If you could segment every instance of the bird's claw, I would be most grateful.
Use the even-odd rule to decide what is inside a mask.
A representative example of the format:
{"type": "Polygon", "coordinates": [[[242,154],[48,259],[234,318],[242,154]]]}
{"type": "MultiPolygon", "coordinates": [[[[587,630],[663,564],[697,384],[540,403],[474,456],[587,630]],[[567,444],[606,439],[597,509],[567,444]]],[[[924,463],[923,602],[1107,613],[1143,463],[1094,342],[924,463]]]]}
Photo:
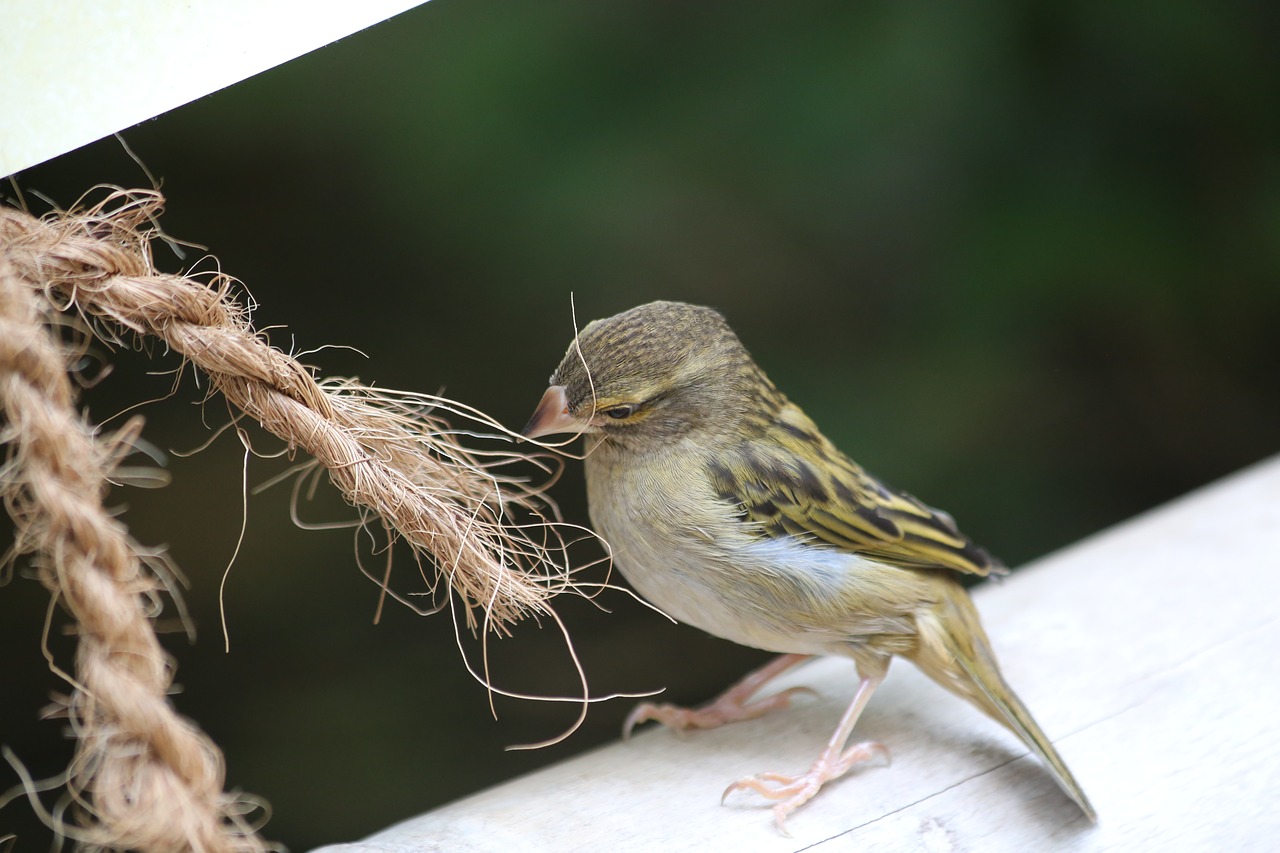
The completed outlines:
{"type": "Polygon", "coordinates": [[[780,800],[773,808],[776,825],[781,833],[788,835],[785,824],[789,815],[817,794],[824,784],[842,776],[855,766],[878,756],[889,763],[889,750],[881,743],[868,741],[856,744],[838,755],[831,755],[826,752],[803,774],[794,776],[775,772],[764,772],[740,779],[730,784],[722,794],[722,803],[735,791],[749,789],[770,800],[780,800]]]}

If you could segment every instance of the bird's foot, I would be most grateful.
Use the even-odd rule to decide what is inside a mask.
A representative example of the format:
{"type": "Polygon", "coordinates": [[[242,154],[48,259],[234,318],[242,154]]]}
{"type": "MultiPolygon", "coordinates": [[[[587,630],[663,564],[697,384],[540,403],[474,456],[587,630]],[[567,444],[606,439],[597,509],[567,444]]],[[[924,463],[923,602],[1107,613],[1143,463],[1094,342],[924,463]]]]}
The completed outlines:
{"type": "Polygon", "coordinates": [[[657,721],[667,727],[681,732],[693,729],[712,729],[729,723],[756,718],[777,709],[788,707],[793,696],[802,693],[815,694],[810,688],[799,686],[750,702],[750,695],[730,690],[712,702],[696,709],[685,708],[670,704],[645,702],[636,706],[628,716],[624,724],[623,737],[628,738],[634,726],[647,721],[657,721]]]}
{"type": "Polygon", "coordinates": [[[795,687],[755,701],[749,701],[763,686],[785,671],[808,659],[809,655],[785,654],[776,657],[762,667],[750,673],[710,703],[696,709],[688,709],[669,704],[641,703],[629,714],[624,725],[623,735],[626,739],[635,725],[649,720],[657,721],[677,731],[715,728],[731,722],[756,718],[776,709],[788,706],[792,697],[801,692],[814,693],[809,688],[795,687]]]}
{"type": "Polygon", "coordinates": [[[770,800],[780,800],[773,808],[776,824],[780,832],[787,834],[785,823],[789,815],[817,794],[825,782],[839,778],[855,766],[876,757],[882,758],[887,765],[890,753],[882,743],[868,741],[856,744],[840,752],[826,749],[805,774],[797,776],[768,772],[741,779],[729,785],[722,796],[722,801],[736,790],[750,789],[770,800]]]}

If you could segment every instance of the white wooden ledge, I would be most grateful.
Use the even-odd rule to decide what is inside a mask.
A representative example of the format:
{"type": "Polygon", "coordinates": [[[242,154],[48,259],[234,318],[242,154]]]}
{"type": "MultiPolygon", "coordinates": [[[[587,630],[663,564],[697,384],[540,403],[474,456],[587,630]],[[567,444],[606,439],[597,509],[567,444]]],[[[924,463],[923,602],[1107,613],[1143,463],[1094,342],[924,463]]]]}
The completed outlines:
{"type": "Polygon", "coordinates": [[[1276,850],[1280,844],[1280,497],[1280,456],[1036,562],[1004,582],[979,588],[975,596],[1008,678],[1057,745],[1099,811],[1100,824],[1093,828],[1012,736],[899,661],[861,720],[855,737],[881,740],[893,751],[892,767],[869,767],[831,785],[790,819],[790,838],[778,834],[762,801],[740,793],[721,807],[720,792],[734,779],[761,770],[802,770],[816,756],[853,691],[852,664],[830,659],[807,664],[778,682],[780,687],[806,683],[820,694],[767,717],[681,738],[665,730],[644,730],[629,742],[613,744],[414,818],[357,843],[324,847],[328,853],[407,853],[411,851],[720,850],[772,851],[981,850],[1276,850]]]}

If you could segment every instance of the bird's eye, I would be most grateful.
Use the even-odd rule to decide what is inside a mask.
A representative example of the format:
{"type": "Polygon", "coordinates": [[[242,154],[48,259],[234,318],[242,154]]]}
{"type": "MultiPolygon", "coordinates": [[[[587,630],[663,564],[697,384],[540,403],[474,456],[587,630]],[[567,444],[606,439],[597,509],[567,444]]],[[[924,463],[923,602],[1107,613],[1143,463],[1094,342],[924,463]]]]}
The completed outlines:
{"type": "Polygon", "coordinates": [[[636,407],[634,405],[626,404],[624,405],[614,406],[604,410],[604,414],[611,419],[618,420],[624,419],[630,416],[634,413],[636,407]]]}

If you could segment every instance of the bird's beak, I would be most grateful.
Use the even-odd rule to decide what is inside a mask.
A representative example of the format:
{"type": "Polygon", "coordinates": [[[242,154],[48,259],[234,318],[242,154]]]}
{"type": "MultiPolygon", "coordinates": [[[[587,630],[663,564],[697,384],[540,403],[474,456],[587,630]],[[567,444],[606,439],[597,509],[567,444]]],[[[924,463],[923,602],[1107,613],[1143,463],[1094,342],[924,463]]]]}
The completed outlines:
{"type": "Polygon", "coordinates": [[[546,390],[530,420],[521,433],[526,438],[534,439],[558,433],[584,431],[585,425],[569,414],[568,403],[565,393],[565,386],[553,385],[546,390]]]}

